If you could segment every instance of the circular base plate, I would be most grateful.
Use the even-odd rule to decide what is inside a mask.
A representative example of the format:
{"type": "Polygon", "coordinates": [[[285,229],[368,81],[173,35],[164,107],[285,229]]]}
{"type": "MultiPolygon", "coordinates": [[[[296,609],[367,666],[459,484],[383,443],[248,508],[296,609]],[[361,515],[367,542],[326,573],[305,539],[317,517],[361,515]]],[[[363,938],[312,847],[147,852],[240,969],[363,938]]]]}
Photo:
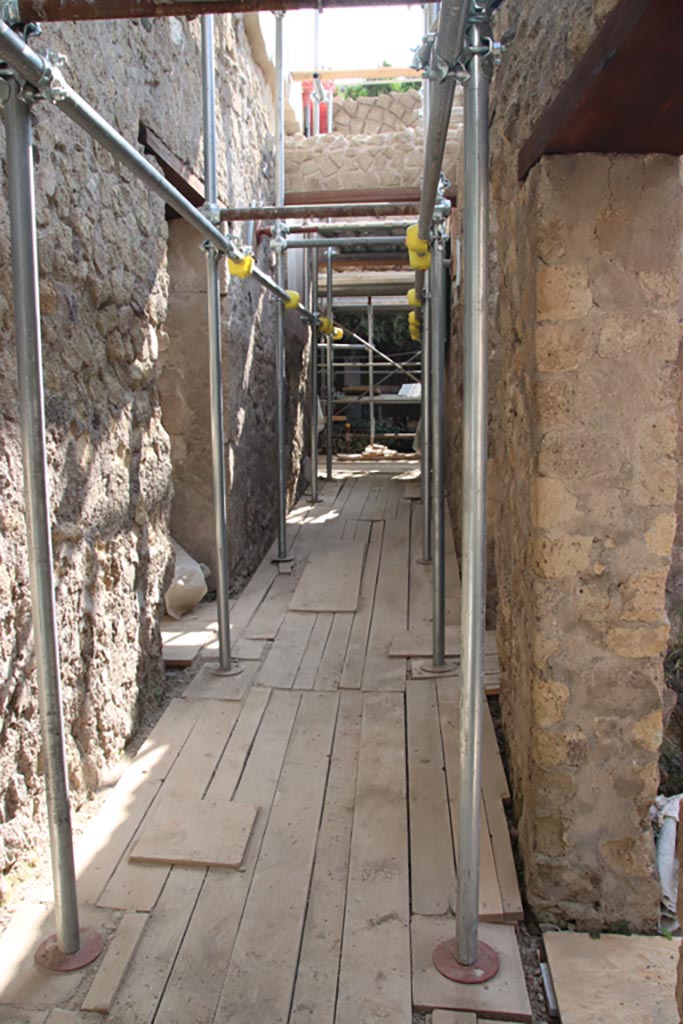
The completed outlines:
{"type": "Polygon", "coordinates": [[[443,976],[455,982],[466,984],[478,984],[483,983],[495,976],[498,972],[500,967],[500,959],[495,949],[486,943],[478,942],[478,957],[476,963],[469,965],[460,964],[455,957],[455,940],[451,939],[441,943],[434,950],[432,960],[435,967],[443,976]]]}
{"type": "Polygon", "coordinates": [[[294,556],[287,556],[285,557],[276,557],[270,560],[274,564],[281,564],[290,563],[294,561],[294,556]]]}
{"type": "Polygon", "coordinates": [[[50,936],[42,942],[36,951],[34,958],[37,965],[46,969],[57,972],[69,972],[83,968],[95,960],[103,950],[103,941],[100,935],[90,928],[81,928],[80,933],[80,947],[78,951],[72,954],[64,954],[58,949],[56,933],[50,936]]]}
{"type": "Polygon", "coordinates": [[[415,563],[422,565],[431,565],[432,563],[432,559],[417,558],[415,563]]]}
{"type": "Polygon", "coordinates": [[[212,675],[218,677],[233,677],[243,673],[243,666],[234,661],[233,662],[231,668],[227,669],[223,669],[218,665],[209,669],[212,675]]]}
{"type": "Polygon", "coordinates": [[[452,659],[447,661],[442,665],[436,665],[432,662],[425,663],[425,672],[437,674],[454,674],[457,670],[456,664],[452,659]]]}

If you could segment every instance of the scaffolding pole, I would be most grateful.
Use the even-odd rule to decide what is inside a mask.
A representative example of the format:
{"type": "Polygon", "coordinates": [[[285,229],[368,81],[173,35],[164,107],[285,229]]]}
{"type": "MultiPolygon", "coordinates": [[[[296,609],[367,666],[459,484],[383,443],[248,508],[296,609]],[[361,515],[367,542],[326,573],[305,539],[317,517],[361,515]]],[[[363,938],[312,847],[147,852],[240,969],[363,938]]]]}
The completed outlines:
{"type": "Polygon", "coordinates": [[[54,591],[50,503],[45,436],[45,414],[40,319],[40,302],[37,253],[33,145],[30,107],[16,78],[0,78],[0,99],[3,103],[6,133],[13,290],[16,335],[19,408],[24,474],[25,508],[36,670],[44,764],[56,926],[56,935],[42,942],[35,956],[40,965],[64,971],[78,968],[94,960],[103,947],[100,937],[79,927],[62,704],[62,692],[54,591]]]}
{"type": "Polygon", "coordinates": [[[368,300],[368,368],[369,390],[370,444],[374,444],[375,440],[375,413],[374,390],[374,314],[371,296],[368,300]]]}
{"type": "MultiPolygon", "coordinates": [[[[341,203],[248,207],[225,208],[221,210],[221,221],[251,221],[298,220],[302,218],[324,219],[334,217],[343,218],[360,217],[364,216],[378,218],[393,216],[409,215],[418,211],[419,205],[416,201],[394,202],[369,202],[356,203],[341,203]]],[[[379,224],[373,227],[385,226],[379,224]]]]}
{"type": "MultiPolygon", "coordinates": [[[[319,404],[318,372],[319,352],[318,323],[314,322],[311,328],[311,350],[310,391],[311,397],[310,418],[311,501],[315,504],[318,500],[318,456],[319,434],[318,408],[319,404]]],[[[312,308],[317,309],[318,301],[318,251],[311,251],[309,255],[311,263],[312,308]]]]}
{"type": "Polygon", "coordinates": [[[433,631],[433,651],[432,664],[435,669],[444,670],[446,666],[445,657],[445,386],[445,348],[448,325],[448,292],[445,233],[440,222],[434,232],[431,263],[431,321],[430,330],[431,396],[432,512],[433,631]]]}
{"type": "MultiPolygon", "coordinates": [[[[287,407],[285,328],[284,306],[278,303],[275,346],[277,457],[278,507],[278,553],[275,562],[289,562],[286,525],[287,505],[287,407]]],[[[284,204],[285,180],[284,153],[285,119],[283,36],[284,12],[280,11],[275,13],[276,23],[276,129],[275,152],[275,205],[284,204]]],[[[275,254],[276,268],[276,283],[284,292],[286,282],[284,225],[277,221],[272,246],[275,254]]]]}
{"type": "MultiPolygon", "coordinates": [[[[219,640],[219,670],[223,673],[234,671],[231,649],[229,599],[229,572],[228,521],[223,392],[222,343],[220,297],[220,255],[209,243],[205,243],[206,253],[209,349],[209,374],[214,525],[216,550],[216,582],[219,640]]],[[[204,170],[207,212],[210,218],[215,217],[218,211],[217,198],[216,124],[214,15],[203,15],[201,21],[202,101],[204,144],[204,170]]]]}
{"type": "Polygon", "coordinates": [[[464,250],[463,437],[463,474],[461,658],[458,821],[456,854],[458,883],[455,938],[437,947],[433,955],[436,968],[454,981],[482,983],[497,974],[501,963],[496,949],[478,939],[481,802],[481,751],[484,690],[484,653],[486,585],[486,519],[488,306],[488,104],[491,69],[490,27],[484,6],[473,12],[468,39],[468,77],[465,84],[464,173],[464,250]]]}
{"type": "MultiPolygon", "coordinates": [[[[326,435],[326,480],[332,480],[332,455],[333,433],[334,398],[333,346],[332,336],[328,336],[326,351],[327,410],[326,435]]],[[[335,252],[331,247],[326,252],[327,262],[327,276],[326,315],[329,320],[333,320],[333,259],[335,252]]]]}
{"type": "Polygon", "coordinates": [[[431,380],[431,271],[425,273],[425,287],[422,300],[422,370],[421,377],[422,389],[420,458],[421,462],[422,539],[422,564],[429,564],[432,560],[432,545],[431,500],[432,496],[431,449],[431,397],[432,393],[431,380]]]}

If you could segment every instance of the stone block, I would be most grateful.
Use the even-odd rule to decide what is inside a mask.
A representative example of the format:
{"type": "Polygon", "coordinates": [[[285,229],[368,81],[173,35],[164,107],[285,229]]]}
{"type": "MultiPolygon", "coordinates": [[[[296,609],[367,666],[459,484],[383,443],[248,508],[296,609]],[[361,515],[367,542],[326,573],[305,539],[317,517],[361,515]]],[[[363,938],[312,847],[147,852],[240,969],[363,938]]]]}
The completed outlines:
{"type": "Polygon", "coordinates": [[[573,576],[585,571],[589,566],[593,542],[593,538],[588,536],[579,536],[565,535],[553,537],[540,535],[536,543],[536,552],[534,562],[535,571],[544,578],[557,578],[567,576],[573,576]]]}

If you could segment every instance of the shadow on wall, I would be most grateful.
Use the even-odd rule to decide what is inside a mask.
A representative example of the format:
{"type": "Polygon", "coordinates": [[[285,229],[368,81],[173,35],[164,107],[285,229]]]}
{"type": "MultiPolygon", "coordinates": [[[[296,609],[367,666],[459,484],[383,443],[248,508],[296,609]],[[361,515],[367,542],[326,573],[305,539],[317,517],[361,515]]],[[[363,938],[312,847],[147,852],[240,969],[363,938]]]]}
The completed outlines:
{"type": "MultiPolygon", "coordinates": [[[[234,588],[254,570],[274,536],[276,522],[277,500],[274,342],[276,327],[276,303],[255,280],[229,280],[224,276],[221,286],[224,374],[224,402],[229,501],[230,569],[234,588]]],[[[194,557],[214,570],[215,556],[209,391],[206,279],[205,258],[191,229],[178,219],[169,224],[169,308],[166,335],[162,343],[160,391],[164,426],[170,435],[174,486],[171,533],[194,557]]],[[[301,470],[307,333],[298,327],[298,318],[287,316],[287,350],[290,501],[297,491],[301,470]]],[[[259,254],[259,263],[268,271],[268,241],[263,241],[259,254]]]]}

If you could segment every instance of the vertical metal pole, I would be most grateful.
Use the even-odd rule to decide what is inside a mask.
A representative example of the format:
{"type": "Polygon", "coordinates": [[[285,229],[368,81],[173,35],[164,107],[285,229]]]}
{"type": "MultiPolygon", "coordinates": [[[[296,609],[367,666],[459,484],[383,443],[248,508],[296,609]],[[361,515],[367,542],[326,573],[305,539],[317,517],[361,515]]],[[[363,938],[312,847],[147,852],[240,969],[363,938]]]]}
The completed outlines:
{"type": "Polygon", "coordinates": [[[24,473],[24,486],[35,656],[46,783],[46,792],[58,949],[66,955],[79,951],[80,939],[62,709],[60,667],[56,627],[49,496],[45,440],[45,423],[37,252],[32,132],[29,107],[21,98],[17,80],[0,81],[0,95],[8,96],[5,108],[9,200],[20,419],[24,473]]]}
{"type": "Polygon", "coordinates": [[[431,436],[432,470],[432,536],[433,608],[433,665],[437,668],[445,667],[445,413],[445,345],[448,326],[448,300],[445,257],[445,237],[441,227],[436,230],[432,246],[431,273],[431,399],[432,413],[431,436]]]}
{"type": "Polygon", "coordinates": [[[471,37],[473,52],[468,68],[469,76],[465,89],[464,245],[465,249],[463,391],[463,483],[461,663],[460,770],[457,858],[458,872],[458,894],[456,924],[456,958],[462,965],[474,964],[478,957],[478,919],[481,797],[481,749],[486,583],[486,470],[487,466],[488,254],[488,126],[489,70],[482,56],[475,51],[482,46],[482,27],[474,22],[471,37]]]}
{"type": "MultiPolygon", "coordinates": [[[[327,360],[326,368],[327,390],[326,458],[326,474],[327,480],[332,480],[332,460],[334,401],[334,380],[333,363],[334,341],[331,334],[327,339],[327,346],[326,350],[327,360]]],[[[326,313],[328,320],[333,321],[333,286],[332,282],[334,250],[330,247],[327,251],[327,292],[326,313]]]]}
{"type": "MultiPolygon", "coordinates": [[[[233,671],[230,632],[227,488],[226,478],[220,292],[220,254],[207,243],[206,251],[210,393],[212,465],[216,551],[218,624],[219,628],[219,669],[224,672],[233,671]]],[[[210,220],[218,217],[217,188],[215,75],[214,56],[214,30],[213,15],[203,15],[201,20],[203,121],[204,141],[204,172],[207,208],[210,220]]]]}
{"type": "Polygon", "coordinates": [[[432,393],[431,382],[431,313],[432,305],[430,292],[431,288],[431,271],[425,271],[425,287],[423,299],[422,335],[421,414],[421,489],[422,511],[422,562],[427,563],[432,561],[431,508],[431,397],[432,393]]]}
{"type": "MultiPolygon", "coordinates": [[[[374,354],[372,348],[368,348],[369,397],[370,433],[370,444],[374,444],[375,440],[375,415],[374,392],[374,354]]],[[[371,346],[374,345],[374,311],[371,296],[368,300],[368,341],[371,346]]]]}
{"type": "MultiPolygon", "coordinates": [[[[314,78],[314,88],[312,96],[313,104],[313,135],[320,135],[320,103],[317,85],[317,79],[314,78]]],[[[319,74],[319,46],[320,24],[320,10],[316,10],[314,22],[314,73],[319,74]]]]}
{"type": "MultiPolygon", "coordinates": [[[[286,364],[284,308],[281,302],[277,302],[275,362],[276,382],[277,458],[278,482],[278,552],[277,561],[288,561],[286,524],[287,504],[287,447],[286,443],[287,425],[286,364]]],[[[276,12],[276,105],[275,198],[276,207],[284,206],[285,184],[284,151],[284,73],[283,50],[283,26],[284,12],[276,12]]],[[[284,225],[279,220],[275,226],[275,240],[276,282],[283,290],[286,284],[285,265],[285,251],[281,244],[284,233],[284,225]]]]}
{"type": "MultiPolygon", "coordinates": [[[[313,324],[311,330],[311,356],[310,385],[311,398],[310,421],[311,493],[311,501],[314,503],[318,501],[318,459],[319,429],[318,412],[319,400],[318,361],[319,353],[318,340],[319,336],[317,320],[313,324]]],[[[312,291],[311,309],[316,313],[318,306],[318,250],[313,248],[310,252],[312,271],[311,277],[312,291]]]]}
{"type": "Polygon", "coordinates": [[[327,127],[328,133],[332,133],[334,129],[334,85],[332,85],[327,94],[328,121],[328,125],[327,127]]]}

